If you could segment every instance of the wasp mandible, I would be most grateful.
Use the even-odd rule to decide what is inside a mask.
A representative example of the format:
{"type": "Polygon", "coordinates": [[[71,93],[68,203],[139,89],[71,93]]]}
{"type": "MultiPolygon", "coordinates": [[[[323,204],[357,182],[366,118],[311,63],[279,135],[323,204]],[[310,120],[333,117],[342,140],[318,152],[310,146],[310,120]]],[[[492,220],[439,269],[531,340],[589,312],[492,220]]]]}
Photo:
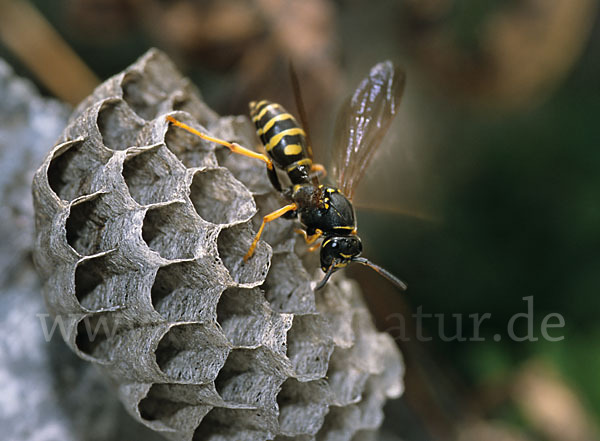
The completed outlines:
{"type": "MultiPolygon", "coordinates": [[[[320,253],[320,265],[326,276],[316,285],[315,290],[321,289],[335,271],[353,262],[369,266],[401,289],[406,289],[406,285],[394,275],[360,255],[362,251],[362,244],[358,235],[355,213],[351,201],[357,184],[364,174],[368,165],[397,112],[405,85],[405,74],[388,60],[375,65],[344,104],[338,115],[333,150],[333,176],[337,183],[337,187],[319,184],[319,176],[325,173],[324,167],[313,162],[312,148],[309,136],[295,118],[280,105],[266,100],[249,103],[250,115],[267,154],[258,153],[236,144],[212,137],[200,132],[167,115],[168,121],[204,139],[229,148],[232,152],[261,160],[266,163],[268,176],[272,184],[288,201],[287,205],[263,217],[262,223],[244,259],[251,258],[266,224],[280,217],[298,218],[304,229],[300,230],[307,244],[312,244],[321,238],[320,253]],[[289,187],[283,189],[276,172],[276,167],[286,172],[291,182],[289,187]]],[[[302,125],[307,127],[304,109],[300,95],[297,77],[292,70],[292,79],[302,125]]]]}

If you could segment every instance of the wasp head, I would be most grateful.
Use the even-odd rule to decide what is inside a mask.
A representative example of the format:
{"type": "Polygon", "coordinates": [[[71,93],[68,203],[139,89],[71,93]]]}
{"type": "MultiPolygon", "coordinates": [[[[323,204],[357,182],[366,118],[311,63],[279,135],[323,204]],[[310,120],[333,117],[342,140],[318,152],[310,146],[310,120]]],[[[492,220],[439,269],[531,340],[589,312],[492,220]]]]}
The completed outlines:
{"type": "Polygon", "coordinates": [[[360,238],[354,234],[350,236],[336,236],[328,238],[322,243],[320,254],[321,267],[324,272],[327,272],[332,266],[334,270],[344,267],[355,257],[359,255],[362,251],[362,244],[360,238]]]}
{"type": "Polygon", "coordinates": [[[378,273],[386,278],[400,289],[405,290],[406,284],[386,270],[359,255],[362,251],[362,244],[360,238],[354,234],[349,236],[336,236],[327,238],[323,243],[321,247],[320,258],[322,270],[326,273],[323,279],[316,285],[315,290],[323,288],[333,273],[339,269],[345,267],[351,262],[355,262],[370,267],[378,273]]]}

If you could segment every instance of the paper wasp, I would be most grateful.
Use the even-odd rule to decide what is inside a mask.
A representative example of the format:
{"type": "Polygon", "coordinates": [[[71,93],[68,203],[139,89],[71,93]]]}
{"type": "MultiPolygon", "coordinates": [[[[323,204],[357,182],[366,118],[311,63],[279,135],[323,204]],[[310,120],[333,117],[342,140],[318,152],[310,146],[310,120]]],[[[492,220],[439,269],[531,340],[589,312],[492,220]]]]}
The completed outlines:
{"type": "MultiPolygon", "coordinates": [[[[335,271],[355,262],[371,267],[401,289],[406,289],[406,285],[386,270],[360,256],[362,245],[358,235],[354,209],[351,202],[356,184],[360,180],[396,113],[404,90],[405,74],[388,60],[374,66],[345,103],[338,116],[333,149],[333,176],[337,182],[338,187],[327,186],[319,183],[319,177],[325,170],[321,165],[313,163],[312,149],[309,136],[292,115],[279,105],[266,100],[249,103],[250,115],[267,154],[258,153],[236,144],[206,135],[168,116],[168,121],[209,141],[217,143],[228,148],[233,152],[261,160],[266,163],[268,176],[273,186],[289,201],[287,205],[265,216],[244,260],[251,258],[266,224],[280,217],[299,218],[304,230],[299,230],[309,245],[321,238],[320,253],[320,265],[326,276],[315,286],[315,291],[323,287],[335,271]],[[292,186],[282,189],[275,167],[287,172],[292,186]]],[[[297,77],[292,69],[292,79],[302,125],[306,128],[306,117],[300,94],[297,77]]]]}

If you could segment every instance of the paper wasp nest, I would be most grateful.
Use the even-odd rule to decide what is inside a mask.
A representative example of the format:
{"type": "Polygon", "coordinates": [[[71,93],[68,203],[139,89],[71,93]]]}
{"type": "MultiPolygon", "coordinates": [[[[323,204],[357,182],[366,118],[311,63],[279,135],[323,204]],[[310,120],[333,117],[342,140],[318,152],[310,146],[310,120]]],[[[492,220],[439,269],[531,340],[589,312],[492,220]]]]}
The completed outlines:
{"type": "Polygon", "coordinates": [[[35,175],[33,187],[36,216],[35,262],[45,283],[44,294],[49,310],[63,319],[69,346],[81,357],[96,364],[114,383],[123,404],[136,419],[171,440],[370,440],[382,419],[382,407],[387,397],[397,397],[402,391],[402,363],[392,338],[375,330],[356,285],[339,274],[317,295],[311,289],[311,279],[318,276],[315,256],[308,255],[303,244],[296,244],[295,222],[281,219],[269,225],[254,257],[244,265],[242,257],[249,247],[261,215],[283,203],[270,186],[262,163],[234,155],[166,123],[166,113],[202,130],[249,147],[256,143],[250,123],[246,117],[220,118],[206,106],[188,80],[182,78],[164,54],[153,49],[127,70],[105,82],[76,109],[60,139],[35,175]]]}

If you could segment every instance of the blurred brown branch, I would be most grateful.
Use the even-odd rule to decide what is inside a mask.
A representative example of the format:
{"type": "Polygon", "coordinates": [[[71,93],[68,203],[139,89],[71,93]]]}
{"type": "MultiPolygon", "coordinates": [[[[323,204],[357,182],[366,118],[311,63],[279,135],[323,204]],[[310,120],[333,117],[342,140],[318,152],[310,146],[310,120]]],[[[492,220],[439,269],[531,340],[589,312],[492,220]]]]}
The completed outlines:
{"type": "Polygon", "coordinates": [[[99,82],[95,76],[41,14],[27,0],[0,0],[0,39],[32,72],[55,96],[62,100],[74,105],[90,93],[99,82]]]}

